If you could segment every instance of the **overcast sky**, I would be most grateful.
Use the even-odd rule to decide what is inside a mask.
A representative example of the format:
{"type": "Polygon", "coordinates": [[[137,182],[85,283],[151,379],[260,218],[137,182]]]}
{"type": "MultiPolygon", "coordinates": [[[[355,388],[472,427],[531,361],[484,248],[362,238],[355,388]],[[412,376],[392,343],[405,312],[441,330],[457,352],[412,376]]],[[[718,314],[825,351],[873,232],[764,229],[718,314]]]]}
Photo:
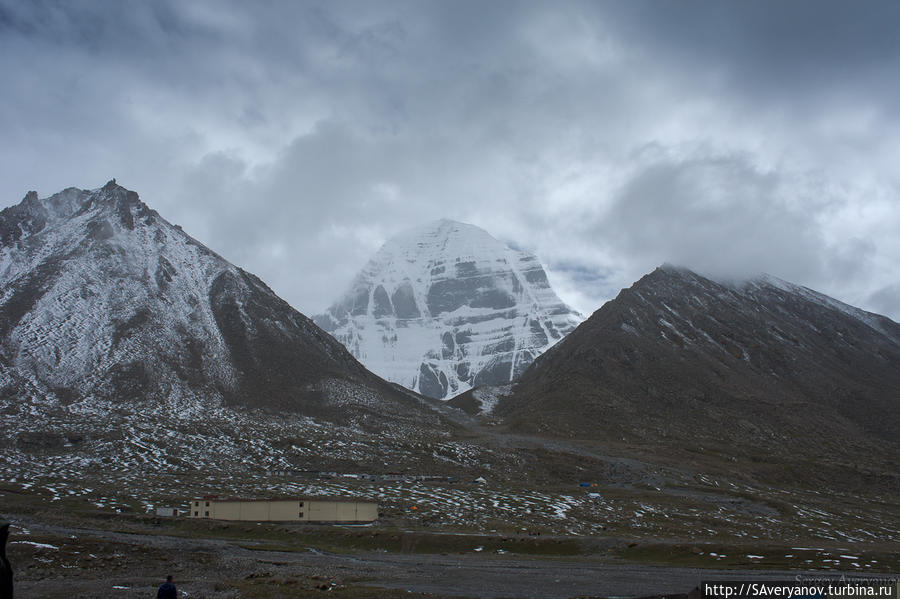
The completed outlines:
{"type": "Polygon", "coordinates": [[[320,312],[345,291],[355,273],[388,237],[405,228],[444,216],[474,224],[539,256],[562,298],[587,315],[657,265],[668,261],[721,277],[767,272],[900,321],[900,3],[863,1],[493,2],[398,2],[38,1],[0,0],[0,207],[18,203],[31,188],[44,198],[66,187],[95,188],[114,177],[160,213],[233,262],[259,276],[306,315],[320,312]]]}

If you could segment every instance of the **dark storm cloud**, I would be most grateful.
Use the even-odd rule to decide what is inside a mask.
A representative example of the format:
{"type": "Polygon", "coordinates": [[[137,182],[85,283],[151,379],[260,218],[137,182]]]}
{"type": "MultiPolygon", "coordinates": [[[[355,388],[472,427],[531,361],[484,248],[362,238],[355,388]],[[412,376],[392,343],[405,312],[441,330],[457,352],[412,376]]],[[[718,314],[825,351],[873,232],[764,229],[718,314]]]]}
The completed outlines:
{"type": "MultiPolygon", "coordinates": [[[[859,82],[874,83],[876,78],[889,77],[900,65],[900,47],[896,39],[896,28],[900,20],[900,5],[894,2],[858,2],[804,0],[785,2],[766,0],[759,2],[710,2],[695,0],[680,2],[651,2],[640,1],[617,3],[609,15],[626,35],[634,35],[637,43],[660,60],[683,65],[685,69],[700,68],[718,76],[725,85],[739,87],[743,93],[768,98],[779,97],[791,103],[796,102],[796,94],[838,91],[859,82]]],[[[882,90],[889,92],[886,102],[896,97],[896,86],[885,80],[882,90]]]]}
{"type": "Polygon", "coordinates": [[[895,3],[763,2],[255,2],[0,2],[0,62],[6,86],[0,102],[0,190],[7,205],[34,187],[44,196],[71,185],[98,186],[113,176],[216,251],[259,275],[303,312],[318,312],[336,297],[379,244],[398,230],[441,216],[469,221],[540,255],[562,295],[586,313],[663,261],[732,276],[764,270],[900,318],[894,287],[900,276],[896,159],[900,159],[898,7],[895,3]]]}

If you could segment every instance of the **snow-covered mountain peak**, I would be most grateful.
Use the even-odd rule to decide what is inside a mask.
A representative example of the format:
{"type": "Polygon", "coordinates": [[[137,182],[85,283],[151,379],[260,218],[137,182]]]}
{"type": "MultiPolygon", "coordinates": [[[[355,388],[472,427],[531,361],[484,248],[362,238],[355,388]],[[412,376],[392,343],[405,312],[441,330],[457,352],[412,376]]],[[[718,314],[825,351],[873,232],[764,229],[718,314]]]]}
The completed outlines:
{"type": "Polygon", "coordinates": [[[441,219],[401,232],[386,242],[379,254],[398,252],[402,254],[413,252],[424,257],[435,258],[446,255],[461,259],[469,258],[474,259],[484,255],[484,250],[488,249],[495,253],[501,253],[508,249],[505,245],[495,239],[482,229],[476,226],[447,219],[441,219]]]}
{"type": "Polygon", "coordinates": [[[78,217],[98,217],[102,211],[107,216],[120,221],[129,229],[134,229],[134,217],[157,215],[141,202],[137,193],[120,186],[113,179],[101,188],[86,190],[71,187],[45,198],[41,199],[35,190],[27,192],[21,203],[3,210],[3,222],[8,224],[14,222],[19,225],[18,230],[9,229],[3,241],[13,241],[38,233],[61,222],[78,217]]]}
{"type": "Polygon", "coordinates": [[[346,403],[363,402],[371,412],[415,411],[404,393],[400,393],[364,369],[340,344],[274,294],[261,280],[227,262],[142,203],[137,194],[112,182],[92,191],[70,188],[41,200],[32,192],[19,204],[0,211],[0,391],[13,386],[17,397],[27,386],[38,396],[61,401],[155,401],[176,409],[199,409],[203,406],[228,404],[276,409],[346,419],[346,403]]]}
{"type": "Polygon", "coordinates": [[[369,368],[381,376],[432,397],[448,398],[475,385],[508,383],[527,367],[536,357],[579,324],[581,315],[564,305],[550,287],[546,274],[535,256],[506,246],[478,226],[442,219],[401,232],[386,242],[356,277],[347,293],[315,321],[335,336],[369,368]]]}

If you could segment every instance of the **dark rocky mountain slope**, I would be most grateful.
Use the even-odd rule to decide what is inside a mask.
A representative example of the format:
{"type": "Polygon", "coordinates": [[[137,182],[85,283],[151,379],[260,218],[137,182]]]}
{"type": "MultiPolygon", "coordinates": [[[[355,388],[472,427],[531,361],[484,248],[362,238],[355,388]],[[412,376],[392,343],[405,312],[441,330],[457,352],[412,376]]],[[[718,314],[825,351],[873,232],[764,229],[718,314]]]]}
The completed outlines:
{"type": "MultiPolygon", "coordinates": [[[[859,310],[811,290],[767,276],[734,284],[718,283],[684,269],[663,266],[620,293],[530,367],[505,397],[500,398],[491,414],[513,429],[646,449],[657,455],[693,454],[764,463],[855,464],[889,463],[898,456],[897,434],[900,429],[900,325],[887,318],[859,310]]],[[[471,396],[450,403],[480,407],[471,396]]]]}

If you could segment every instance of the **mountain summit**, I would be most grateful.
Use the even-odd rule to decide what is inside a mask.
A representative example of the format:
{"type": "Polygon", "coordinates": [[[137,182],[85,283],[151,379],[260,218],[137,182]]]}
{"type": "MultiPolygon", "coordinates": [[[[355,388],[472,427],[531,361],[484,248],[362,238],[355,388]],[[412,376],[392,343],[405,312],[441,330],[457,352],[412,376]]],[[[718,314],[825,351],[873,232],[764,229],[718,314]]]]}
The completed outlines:
{"type": "Polygon", "coordinates": [[[387,241],[356,277],[347,293],[314,321],[333,335],[374,373],[433,398],[447,398],[477,385],[506,384],[513,380],[543,352],[574,329],[582,317],[562,302],[551,288],[544,270],[535,256],[508,246],[476,226],[443,219],[401,233],[387,241]]]}
{"type": "Polygon", "coordinates": [[[222,405],[253,409],[271,409],[335,420],[362,419],[368,414],[416,413],[416,401],[367,371],[339,343],[274,294],[262,281],[223,259],[151,210],[135,194],[112,181],[95,191],[70,188],[43,200],[30,191],[20,204],[0,211],[0,392],[4,398],[14,395],[66,403],[91,401],[169,406],[173,411],[200,410],[222,405]],[[361,409],[346,410],[351,403],[361,409]]]}
{"type": "Polygon", "coordinates": [[[607,441],[624,441],[631,447],[662,448],[667,456],[677,451],[750,460],[760,464],[794,461],[802,471],[806,460],[814,460],[818,468],[852,457],[860,464],[896,452],[900,410],[900,325],[885,317],[866,312],[809,289],[767,275],[736,282],[717,282],[680,267],[664,266],[647,275],[606,304],[528,369],[496,406],[492,415],[519,430],[607,441]]]}

